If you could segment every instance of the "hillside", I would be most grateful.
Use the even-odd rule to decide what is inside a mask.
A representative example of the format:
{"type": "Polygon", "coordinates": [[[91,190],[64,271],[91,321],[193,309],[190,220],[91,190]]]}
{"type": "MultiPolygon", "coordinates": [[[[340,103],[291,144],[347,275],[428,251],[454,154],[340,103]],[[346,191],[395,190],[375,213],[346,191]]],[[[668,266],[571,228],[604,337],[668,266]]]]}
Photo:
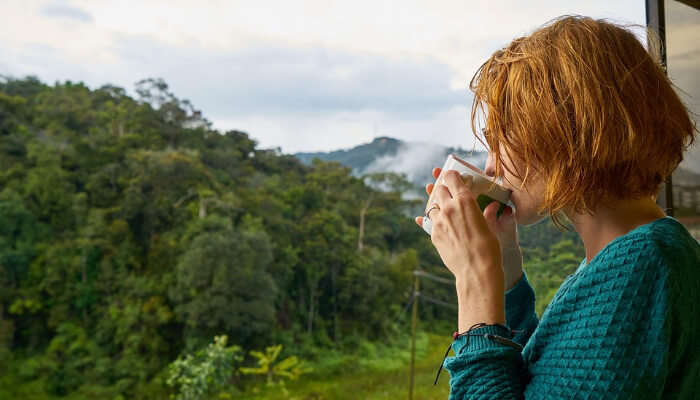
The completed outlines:
{"type": "Polygon", "coordinates": [[[328,152],[315,152],[307,153],[303,152],[294,154],[303,163],[310,166],[314,157],[326,161],[337,161],[358,171],[362,171],[376,159],[380,157],[396,155],[400,147],[405,143],[400,140],[388,137],[377,137],[370,143],[359,145],[350,149],[344,149],[328,152]]]}
{"type": "MultiPolygon", "coordinates": [[[[384,348],[388,339],[400,337],[405,329],[396,319],[410,297],[412,270],[419,267],[436,274],[447,273],[427,235],[401,212],[410,204],[394,188],[407,186],[397,177],[388,173],[389,190],[377,191],[351,174],[351,169],[327,161],[304,166],[296,157],[257,147],[256,141],[241,131],[216,132],[201,113],[169,91],[165,81],[149,79],[138,83],[136,99],[123,89],[108,85],[95,89],[70,81],[49,86],[34,78],[0,80],[0,377],[0,398],[93,398],[166,399],[175,389],[164,384],[177,358],[198,354],[217,336],[226,335],[239,356],[235,368],[257,366],[253,352],[275,344],[284,345],[279,359],[294,356],[314,364],[331,349],[347,355],[370,342],[384,348]],[[366,211],[360,224],[360,208],[366,211]]],[[[429,326],[454,321],[453,309],[421,306],[420,317],[429,326]]],[[[237,377],[228,369],[227,391],[252,390],[265,383],[253,376],[237,377]]],[[[437,286],[430,291],[434,297],[453,302],[454,288],[437,286]]]]}

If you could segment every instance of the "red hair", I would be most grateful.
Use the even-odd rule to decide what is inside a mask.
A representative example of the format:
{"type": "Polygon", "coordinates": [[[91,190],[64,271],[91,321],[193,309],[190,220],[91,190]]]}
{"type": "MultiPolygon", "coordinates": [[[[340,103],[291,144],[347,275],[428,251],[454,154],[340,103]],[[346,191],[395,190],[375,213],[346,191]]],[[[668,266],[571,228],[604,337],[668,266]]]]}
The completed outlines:
{"type": "Polygon", "coordinates": [[[590,212],[608,201],[652,196],[655,200],[661,184],[683,159],[683,153],[695,140],[696,128],[662,68],[629,30],[608,22],[579,16],[565,16],[557,19],[527,36],[515,39],[505,48],[497,51],[479,68],[469,84],[475,96],[472,111],[472,127],[475,133],[477,123],[485,124],[484,137],[496,161],[496,176],[502,176],[501,144],[518,171],[508,171],[523,181],[521,188],[534,173],[544,180],[544,200],[538,212],[547,210],[555,225],[563,226],[556,217],[560,210],[570,209],[577,213],[590,212]]]}

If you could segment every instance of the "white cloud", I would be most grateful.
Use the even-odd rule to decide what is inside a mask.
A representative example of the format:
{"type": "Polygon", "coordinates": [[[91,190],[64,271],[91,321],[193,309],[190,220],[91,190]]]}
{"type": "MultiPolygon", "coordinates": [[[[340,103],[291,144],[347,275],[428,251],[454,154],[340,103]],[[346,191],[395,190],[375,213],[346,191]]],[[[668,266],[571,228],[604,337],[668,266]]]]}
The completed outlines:
{"type": "Polygon", "coordinates": [[[282,114],[322,114],[327,112],[380,110],[413,119],[430,117],[434,112],[469,102],[466,89],[458,91],[450,88],[449,82],[454,73],[450,67],[428,58],[396,60],[376,54],[344,51],[319,47],[299,47],[267,42],[250,42],[247,47],[224,52],[220,52],[200,47],[172,46],[142,35],[126,35],[115,41],[114,50],[126,70],[147,67],[146,71],[150,74],[164,77],[178,93],[186,93],[213,118],[230,115],[269,113],[282,114]]]}
{"type": "Polygon", "coordinates": [[[60,18],[66,18],[80,22],[93,22],[93,18],[90,14],[79,8],[71,6],[67,4],[57,3],[50,3],[52,4],[47,4],[41,7],[40,14],[44,16],[60,18]]]}

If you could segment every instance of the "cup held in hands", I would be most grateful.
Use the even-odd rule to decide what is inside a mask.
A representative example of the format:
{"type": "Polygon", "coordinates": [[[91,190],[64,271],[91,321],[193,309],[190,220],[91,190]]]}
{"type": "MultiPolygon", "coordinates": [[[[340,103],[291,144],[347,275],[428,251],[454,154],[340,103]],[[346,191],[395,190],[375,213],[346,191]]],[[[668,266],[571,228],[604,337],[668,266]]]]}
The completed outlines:
{"type": "MultiPolygon", "coordinates": [[[[458,171],[467,185],[475,196],[477,203],[482,211],[493,201],[499,202],[500,206],[497,212],[497,216],[501,215],[510,199],[511,191],[499,185],[499,182],[484,174],[483,171],[452,154],[449,154],[440,174],[436,180],[434,185],[444,184],[444,176],[447,171],[452,170],[458,171]]],[[[432,223],[426,214],[423,218],[422,228],[429,234],[432,234],[432,223]]],[[[434,190],[429,197],[425,211],[427,212],[434,203],[433,198],[434,190]]]]}

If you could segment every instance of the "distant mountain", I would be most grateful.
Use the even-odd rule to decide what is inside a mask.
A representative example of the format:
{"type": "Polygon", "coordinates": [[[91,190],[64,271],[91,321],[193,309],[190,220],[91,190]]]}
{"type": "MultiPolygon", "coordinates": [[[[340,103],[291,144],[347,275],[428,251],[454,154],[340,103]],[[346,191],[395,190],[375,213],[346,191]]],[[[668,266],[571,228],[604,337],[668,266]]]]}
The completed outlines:
{"type": "Polygon", "coordinates": [[[302,161],[309,166],[314,158],[318,158],[325,161],[337,161],[346,166],[353,168],[353,170],[362,171],[379,157],[384,156],[392,156],[396,154],[404,142],[400,140],[388,137],[379,137],[374,139],[371,143],[362,144],[350,149],[345,149],[328,152],[321,152],[297,153],[294,155],[302,161]]]}
{"type": "Polygon", "coordinates": [[[348,149],[329,152],[301,153],[294,154],[304,163],[309,165],[315,157],[327,161],[337,161],[344,165],[352,168],[354,174],[359,175],[372,172],[388,172],[405,173],[409,181],[417,187],[416,192],[420,194],[425,184],[434,181],[430,174],[433,167],[442,166],[447,156],[452,153],[472,164],[483,169],[486,163],[487,153],[479,151],[468,151],[460,148],[448,147],[435,144],[416,142],[406,142],[398,139],[387,137],[377,137],[371,142],[348,149]]]}

